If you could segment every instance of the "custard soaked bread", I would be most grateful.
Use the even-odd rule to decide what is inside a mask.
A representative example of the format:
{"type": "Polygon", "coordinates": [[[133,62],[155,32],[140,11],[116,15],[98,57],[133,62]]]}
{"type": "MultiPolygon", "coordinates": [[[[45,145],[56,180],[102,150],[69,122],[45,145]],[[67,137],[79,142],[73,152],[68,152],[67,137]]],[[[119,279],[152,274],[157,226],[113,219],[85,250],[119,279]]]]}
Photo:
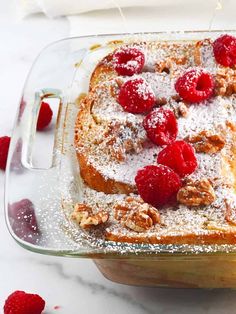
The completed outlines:
{"type": "Polygon", "coordinates": [[[235,150],[236,128],[236,39],[229,35],[224,35],[213,41],[209,39],[193,42],[144,42],[122,45],[98,63],[92,74],[88,94],[81,102],[75,128],[75,146],[81,173],[84,183],[84,193],[82,202],[76,205],[72,217],[82,228],[114,241],[157,243],[235,243],[236,239],[235,150]]]}

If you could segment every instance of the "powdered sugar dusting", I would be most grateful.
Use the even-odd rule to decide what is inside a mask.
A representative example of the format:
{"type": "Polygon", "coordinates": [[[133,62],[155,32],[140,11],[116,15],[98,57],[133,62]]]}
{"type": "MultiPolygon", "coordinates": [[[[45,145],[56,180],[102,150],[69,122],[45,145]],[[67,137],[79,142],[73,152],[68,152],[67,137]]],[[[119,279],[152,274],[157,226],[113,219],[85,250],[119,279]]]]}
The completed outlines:
{"type": "Polygon", "coordinates": [[[153,92],[150,85],[144,80],[142,80],[138,85],[137,92],[143,100],[148,100],[150,96],[150,94],[153,95],[153,92]]]}
{"type": "Polygon", "coordinates": [[[215,61],[212,44],[212,42],[208,40],[206,40],[203,44],[200,50],[201,56],[201,60],[203,68],[213,74],[215,74],[217,70],[218,66],[215,61]]]}
{"type": "Polygon", "coordinates": [[[147,80],[145,81],[149,84],[157,99],[162,99],[164,98],[168,100],[170,99],[177,94],[175,90],[174,86],[176,79],[177,78],[171,78],[168,74],[164,73],[155,73],[145,72],[140,75],[147,80]]]}
{"type": "Polygon", "coordinates": [[[225,122],[229,115],[228,108],[227,110],[226,106],[229,100],[221,97],[214,97],[207,101],[203,102],[200,104],[193,104],[189,106],[188,115],[187,119],[182,117],[179,118],[178,123],[179,128],[178,137],[183,138],[187,137],[188,135],[192,135],[204,130],[210,130],[217,133],[220,127],[225,127],[225,122]]]}
{"type": "MultiPolygon", "coordinates": [[[[219,66],[215,62],[210,41],[206,39],[201,46],[194,43],[170,43],[163,43],[159,45],[150,43],[141,45],[141,50],[145,52],[146,57],[144,71],[131,77],[116,76],[101,83],[93,91],[94,102],[91,113],[99,124],[112,125],[118,122],[122,124],[122,135],[116,131],[113,147],[118,150],[126,140],[141,141],[140,151],[132,150],[125,154],[125,159],[118,161],[104,153],[107,148],[106,142],[96,147],[93,154],[89,155],[89,162],[106,178],[134,186],[137,171],[147,165],[156,164],[157,155],[164,148],[151,143],[147,138],[141,122],[145,115],[128,113],[124,111],[117,101],[117,97],[120,86],[129,79],[144,78],[144,84],[140,85],[139,93],[145,98],[148,93],[153,92],[157,99],[165,99],[163,108],[174,110],[179,105],[175,98],[177,94],[174,87],[177,77],[187,69],[198,66],[208,71],[214,76],[219,66]],[[172,66],[161,72],[156,71],[157,64],[167,60],[172,59],[172,66]],[[133,138],[131,132],[136,132],[133,138]]],[[[236,183],[230,167],[225,158],[232,145],[232,136],[227,134],[225,147],[219,152],[214,154],[196,153],[198,164],[198,169],[188,177],[196,181],[206,177],[213,182],[216,199],[210,206],[191,208],[184,205],[177,205],[160,209],[161,223],[152,227],[144,235],[159,238],[170,235],[203,234],[213,233],[218,231],[231,230],[225,219],[225,199],[229,200],[232,207],[236,209],[236,196],[232,186],[236,183]]],[[[178,117],[178,139],[184,139],[189,136],[196,135],[202,131],[210,131],[216,134],[229,131],[226,126],[227,120],[236,123],[236,96],[226,97],[217,96],[201,103],[188,106],[188,117],[178,117]]],[[[109,195],[86,188],[84,188],[84,200],[93,206],[101,204],[111,212],[110,225],[106,230],[118,235],[123,234],[138,238],[144,236],[143,232],[139,234],[122,226],[113,217],[112,205],[124,199],[125,195],[109,195]]],[[[152,124],[163,122],[164,117],[161,112],[152,124]]],[[[131,60],[131,66],[135,66],[131,60]]]]}
{"type": "Polygon", "coordinates": [[[135,184],[134,179],[136,175],[138,170],[147,165],[156,164],[156,159],[158,152],[162,149],[157,147],[153,144],[149,143],[139,154],[127,154],[125,161],[119,163],[115,162],[111,162],[110,160],[104,159],[102,163],[101,159],[97,160],[92,156],[89,157],[89,161],[103,174],[105,178],[109,178],[119,182],[127,183],[133,185],[135,184]]]}
{"type": "Polygon", "coordinates": [[[148,119],[147,122],[147,127],[149,128],[153,128],[158,124],[162,124],[166,122],[166,118],[164,112],[160,110],[154,109],[155,111],[155,115],[153,114],[151,119],[148,119]]]}

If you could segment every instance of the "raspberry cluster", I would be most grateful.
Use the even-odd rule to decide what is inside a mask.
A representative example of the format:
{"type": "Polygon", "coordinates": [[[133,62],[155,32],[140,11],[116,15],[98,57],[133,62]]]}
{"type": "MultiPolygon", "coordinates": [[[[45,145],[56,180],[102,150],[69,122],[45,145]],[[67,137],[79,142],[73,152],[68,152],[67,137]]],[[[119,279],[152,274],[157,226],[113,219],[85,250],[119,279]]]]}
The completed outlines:
{"type": "MultiPolygon", "coordinates": [[[[121,87],[118,97],[118,101],[125,111],[138,114],[143,113],[148,113],[143,120],[143,126],[149,139],[157,145],[167,145],[159,154],[157,158],[158,165],[151,165],[139,170],[135,178],[136,185],[139,193],[143,200],[154,206],[161,206],[176,200],[177,193],[181,186],[181,177],[192,173],[197,168],[197,162],[194,151],[191,145],[183,141],[175,141],[178,133],[178,125],[174,113],[170,110],[159,108],[152,110],[156,102],[154,93],[146,81],[142,78],[134,78],[125,82],[121,87]]],[[[186,73],[179,83],[175,83],[180,86],[181,93],[184,88],[189,90],[184,95],[191,95],[190,99],[199,101],[210,96],[212,92],[213,85],[212,81],[205,72],[200,71],[196,74],[193,70],[191,73],[186,73]]],[[[114,57],[115,63],[114,67],[118,74],[128,75],[132,75],[140,72],[143,68],[145,59],[140,50],[138,54],[137,49],[125,48],[115,53],[114,57]],[[136,66],[131,68],[131,64],[136,66]]]]}
{"type": "MultiPolygon", "coordinates": [[[[143,120],[143,126],[149,139],[158,146],[167,145],[157,156],[157,165],[146,166],[138,171],[135,180],[137,187],[139,193],[144,200],[154,206],[161,206],[176,199],[176,195],[181,185],[181,178],[193,173],[197,167],[197,161],[193,147],[188,143],[182,140],[176,141],[178,130],[178,125],[174,113],[170,110],[159,108],[152,110],[156,102],[154,93],[149,85],[141,78],[135,78],[125,82],[120,90],[118,101],[125,111],[133,113],[148,113],[143,120]]],[[[214,80],[212,75],[204,69],[198,68],[191,68],[178,78],[175,84],[175,89],[183,101],[189,103],[199,103],[212,97],[214,92],[214,80]]],[[[118,74],[130,76],[141,72],[144,66],[145,58],[144,54],[136,48],[124,48],[114,53],[114,67],[118,74]]],[[[214,55],[216,62],[223,66],[235,68],[236,64],[236,38],[230,35],[223,35],[214,41],[213,46],[214,55]]]]}

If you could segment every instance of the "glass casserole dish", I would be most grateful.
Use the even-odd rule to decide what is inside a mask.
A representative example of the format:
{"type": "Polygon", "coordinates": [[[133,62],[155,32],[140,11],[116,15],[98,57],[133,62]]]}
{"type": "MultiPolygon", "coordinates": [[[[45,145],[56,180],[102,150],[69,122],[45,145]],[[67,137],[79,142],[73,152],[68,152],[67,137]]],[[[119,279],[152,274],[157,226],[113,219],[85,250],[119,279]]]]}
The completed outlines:
{"type": "MultiPolygon", "coordinates": [[[[90,235],[74,225],[70,218],[70,214],[75,204],[80,200],[82,192],[82,185],[74,145],[74,127],[78,109],[78,97],[87,93],[91,74],[96,64],[105,56],[114,50],[121,42],[126,43],[141,41],[187,41],[200,40],[206,38],[217,38],[222,32],[186,32],[108,35],[73,38],[60,41],[48,46],[38,57],[27,79],[18,111],[10,148],[6,177],[5,202],[6,221],[11,234],[18,243],[25,248],[38,253],[53,255],[92,258],[105,277],[116,282],[133,285],[200,288],[234,288],[236,284],[235,266],[236,250],[235,245],[230,245],[148,244],[117,242],[95,239],[90,235]],[[36,132],[37,118],[42,101],[47,101],[54,110],[54,118],[52,126],[45,132],[36,132]]],[[[234,31],[226,32],[235,35],[234,31]]]]}

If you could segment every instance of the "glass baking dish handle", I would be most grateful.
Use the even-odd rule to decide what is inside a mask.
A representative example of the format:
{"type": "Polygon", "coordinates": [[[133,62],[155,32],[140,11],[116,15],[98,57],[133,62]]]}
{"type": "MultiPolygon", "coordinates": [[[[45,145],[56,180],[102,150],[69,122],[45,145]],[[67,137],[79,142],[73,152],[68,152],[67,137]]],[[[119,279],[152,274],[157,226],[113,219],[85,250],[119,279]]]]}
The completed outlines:
{"type": "Polygon", "coordinates": [[[35,92],[34,101],[32,105],[27,107],[22,118],[21,125],[24,129],[22,133],[22,152],[21,161],[23,166],[28,169],[41,170],[45,169],[45,170],[55,166],[56,164],[56,154],[54,154],[54,146],[55,148],[57,143],[58,138],[57,134],[59,129],[60,119],[60,110],[62,103],[62,92],[57,89],[47,88],[35,92]],[[53,101],[53,104],[51,104],[51,108],[54,114],[54,121],[50,123],[53,125],[49,128],[48,128],[43,132],[37,132],[37,123],[41,105],[44,100],[49,103],[53,101]],[[37,161],[37,156],[41,157],[37,161]],[[39,150],[41,151],[39,154],[39,150]]]}

